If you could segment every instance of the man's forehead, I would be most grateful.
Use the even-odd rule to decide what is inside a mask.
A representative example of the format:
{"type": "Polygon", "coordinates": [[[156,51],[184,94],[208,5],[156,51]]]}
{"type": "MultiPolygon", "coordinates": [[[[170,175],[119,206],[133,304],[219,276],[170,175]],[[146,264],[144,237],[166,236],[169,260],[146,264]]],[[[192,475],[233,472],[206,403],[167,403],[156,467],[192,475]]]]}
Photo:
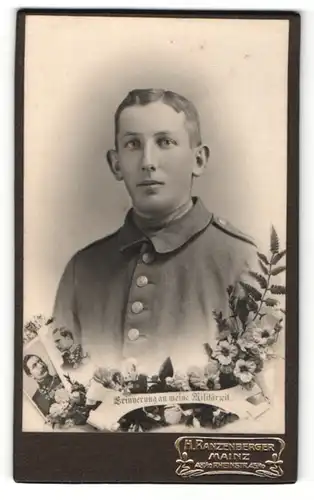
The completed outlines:
{"type": "Polygon", "coordinates": [[[139,133],[151,132],[156,133],[164,131],[178,131],[184,129],[185,117],[184,111],[178,112],[168,105],[160,101],[156,102],[143,105],[133,105],[126,108],[122,111],[119,120],[119,133],[123,135],[130,132],[139,133]]]}
{"type": "Polygon", "coordinates": [[[56,328],[53,332],[53,336],[56,337],[60,337],[71,335],[71,332],[66,329],[67,328],[61,327],[63,328],[56,328]]]}
{"type": "Polygon", "coordinates": [[[32,355],[30,359],[29,357],[28,363],[32,364],[32,365],[38,362],[39,361],[40,361],[38,357],[34,355],[33,357],[32,355]]]}

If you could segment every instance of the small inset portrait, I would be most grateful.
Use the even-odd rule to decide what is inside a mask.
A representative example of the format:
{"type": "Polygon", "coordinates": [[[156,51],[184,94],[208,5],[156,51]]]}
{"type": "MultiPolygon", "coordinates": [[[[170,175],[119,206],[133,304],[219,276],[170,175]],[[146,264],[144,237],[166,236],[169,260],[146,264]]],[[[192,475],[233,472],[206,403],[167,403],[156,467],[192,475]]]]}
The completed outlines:
{"type": "Polygon", "coordinates": [[[55,370],[44,347],[38,338],[36,338],[28,344],[23,353],[23,368],[24,376],[23,385],[24,391],[28,397],[36,407],[41,414],[45,417],[49,414],[50,407],[55,401],[55,394],[58,389],[63,389],[64,387],[62,382],[55,370]]]}
{"type": "Polygon", "coordinates": [[[73,334],[68,329],[64,328],[55,328],[52,333],[52,338],[55,346],[61,355],[62,359],[61,369],[67,370],[79,368],[88,358],[88,354],[84,353],[81,344],[75,342],[73,334]]]}

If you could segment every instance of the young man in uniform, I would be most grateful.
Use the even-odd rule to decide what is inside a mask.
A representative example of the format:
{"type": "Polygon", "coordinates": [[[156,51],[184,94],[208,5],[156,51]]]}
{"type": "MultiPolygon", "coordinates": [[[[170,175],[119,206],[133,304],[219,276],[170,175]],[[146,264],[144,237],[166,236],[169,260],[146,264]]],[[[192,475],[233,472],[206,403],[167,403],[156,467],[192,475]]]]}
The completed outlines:
{"type": "Polygon", "coordinates": [[[115,116],[115,149],[108,151],[107,156],[111,171],[118,181],[123,181],[132,201],[132,208],[128,213],[122,227],[114,233],[95,242],[74,255],[66,267],[57,292],[54,314],[57,324],[70,330],[95,361],[105,366],[134,357],[147,373],[153,373],[169,355],[175,368],[179,369],[206,361],[205,342],[215,348],[217,332],[213,311],[226,313],[228,308],[227,288],[244,278],[257,252],[251,240],[225,221],[208,212],[200,199],[193,198],[191,193],[194,178],[201,176],[205,170],[209,155],[208,147],[202,144],[198,114],[193,104],[174,92],[155,89],[132,90],[118,107],[115,116]]]}
{"type": "Polygon", "coordinates": [[[86,354],[85,356],[81,345],[74,342],[74,337],[71,331],[64,328],[58,328],[54,330],[52,335],[54,343],[57,349],[60,353],[62,357],[63,362],[61,368],[65,370],[74,369],[80,367],[82,363],[86,358],[86,354]]]}

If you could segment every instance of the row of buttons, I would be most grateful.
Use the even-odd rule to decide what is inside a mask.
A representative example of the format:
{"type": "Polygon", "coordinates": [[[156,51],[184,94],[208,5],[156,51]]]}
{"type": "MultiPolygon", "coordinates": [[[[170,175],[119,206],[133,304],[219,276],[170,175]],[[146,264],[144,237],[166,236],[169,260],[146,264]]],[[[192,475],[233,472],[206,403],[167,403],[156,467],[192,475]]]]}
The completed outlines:
{"type": "MultiPolygon", "coordinates": [[[[131,309],[134,314],[138,314],[143,311],[144,307],[143,303],[139,301],[135,301],[131,306],[131,309]]],[[[145,276],[139,276],[136,281],[137,286],[142,287],[146,286],[148,283],[148,278],[145,276]]]]}
{"type": "MultiPolygon", "coordinates": [[[[139,301],[135,301],[131,306],[131,309],[134,314],[138,314],[143,311],[144,307],[143,303],[139,301]]],[[[128,331],[128,336],[129,340],[134,341],[138,339],[140,335],[139,329],[133,328],[128,331]]],[[[154,261],[154,257],[153,253],[152,253],[147,252],[143,253],[142,258],[143,263],[148,264],[152,263],[154,261]]],[[[136,280],[136,283],[138,287],[143,287],[147,285],[148,283],[148,279],[146,276],[142,275],[143,276],[139,276],[136,280]]]]}

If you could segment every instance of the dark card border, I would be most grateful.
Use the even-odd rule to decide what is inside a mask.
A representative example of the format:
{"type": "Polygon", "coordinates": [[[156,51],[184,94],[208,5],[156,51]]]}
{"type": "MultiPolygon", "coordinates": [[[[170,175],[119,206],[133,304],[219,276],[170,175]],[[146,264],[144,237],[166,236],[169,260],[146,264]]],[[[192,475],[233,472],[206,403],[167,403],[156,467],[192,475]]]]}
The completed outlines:
{"type": "MultiPolygon", "coordinates": [[[[20,9],[16,14],[15,95],[15,343],[14,366],[14,480],[18,482],[55,483],[178,483],[182,484],[209,483],[294,483],[297,479],[298,419],[298,343],[299,320],[298,312],[299,294],[299,256],[298,252],[299,230],[299,82],[300,60],[300,16],[297,12],[283,11],[217,11],[168,10],[93,9],[20,9]],[[174,443],[179,434],[163,434],[41,433],[22,433],[22,366],[23,292],[23,242],[24,220],[23,193],[24,165],[23,151],[24,103],[24,61],[26,16],[32,15],[81,16],[130,16],[169,17],[251,19],[283,19],[289,21],[288,92],[288,136],[287,235],[287,315],[286,348],[286,435],[275,435],[287,442],[284,454],[284,475],[276,479],[265,479],[253,476],[229,475],[216,475],[185,479],[175,475],[175,463],[177,456],[174,443]]],[[[262,437],[258,435],[227,434],[226,438],[237,437],[262,437]]]]}

